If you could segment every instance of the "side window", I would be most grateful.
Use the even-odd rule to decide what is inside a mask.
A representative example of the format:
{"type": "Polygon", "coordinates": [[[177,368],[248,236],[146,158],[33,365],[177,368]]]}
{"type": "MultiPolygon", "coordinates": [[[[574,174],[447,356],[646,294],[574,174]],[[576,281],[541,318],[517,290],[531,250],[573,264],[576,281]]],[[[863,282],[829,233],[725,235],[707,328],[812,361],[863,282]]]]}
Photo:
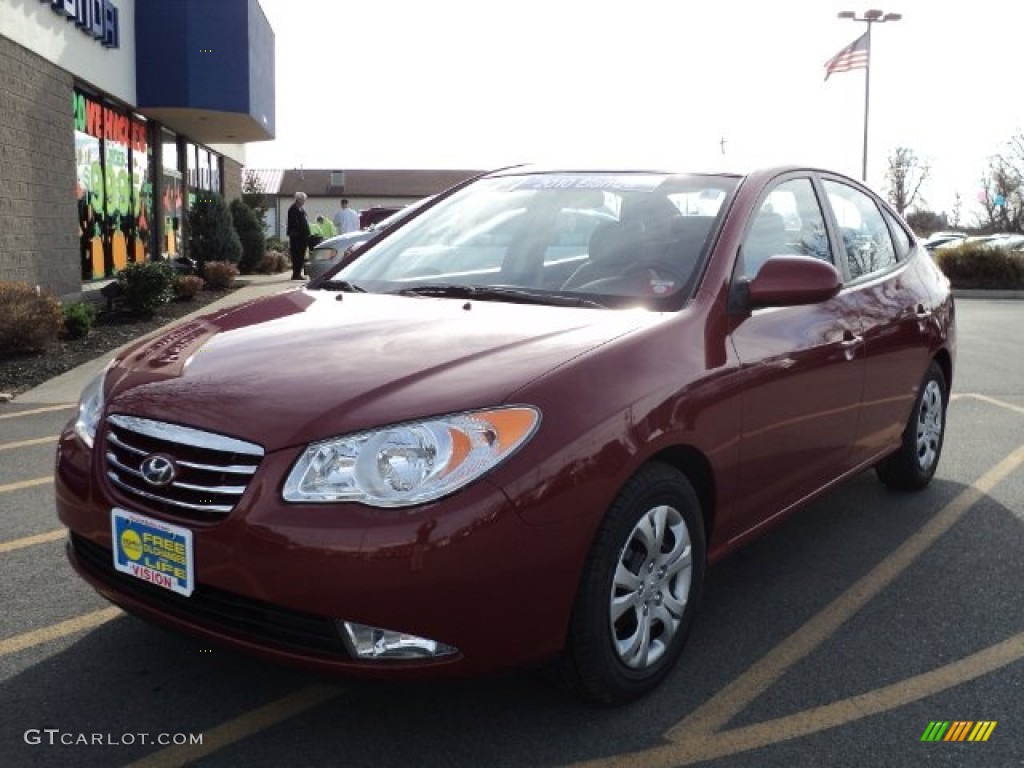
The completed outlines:
{"type": "Polygon", "coordinates": [[[809,256],[833,263],[834,259],[830,248],[822,211],[810,179],[800,178],[783,182],[769,192],[753,220],[742,247],[742,258],[738,267],[740,277],[753,277],[770,256],[784,254],[809,256]]]}
{"type": "Polygon", "coordinates": [[[912,248],[912,243],[910,238],[906,231],[891,213],[883,208],[883,215],[889,226],[892,234],[897,256],[897,258],[901,261],[907,258],[912,248]]]}
{"type": "Polygon", "coordinates": [[[844,184],[825,179],[824,185],[841,233],[852,279],[887,269],[897,263],[897,256],[889,230],[879,209],[872,198],[859,190],[844,184]]]}

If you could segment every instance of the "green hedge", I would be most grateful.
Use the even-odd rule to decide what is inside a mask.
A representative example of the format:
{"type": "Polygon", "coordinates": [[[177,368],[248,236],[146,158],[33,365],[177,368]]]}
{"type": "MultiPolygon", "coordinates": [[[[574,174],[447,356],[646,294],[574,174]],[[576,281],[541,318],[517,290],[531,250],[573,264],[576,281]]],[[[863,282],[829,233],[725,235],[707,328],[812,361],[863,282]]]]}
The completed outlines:
{"type": "Polygon", "coordinates": [[[1024,289],[1024,253],[972,244],[968,244],[957,247],[935,249],[934,254],[937,264],[950,280],[954,288],[967,289],[1003,289],[1020,290],[1024,289]]]}

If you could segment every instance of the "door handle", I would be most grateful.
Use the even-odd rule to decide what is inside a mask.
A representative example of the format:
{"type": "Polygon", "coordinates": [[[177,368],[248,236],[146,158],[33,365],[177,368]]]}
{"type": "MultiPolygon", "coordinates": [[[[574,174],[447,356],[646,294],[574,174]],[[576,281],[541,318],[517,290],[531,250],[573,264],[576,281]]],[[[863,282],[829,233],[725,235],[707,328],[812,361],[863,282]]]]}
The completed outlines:
{"type": "Polygon", "coordinates": [[[840,344],[844,356],[847,361],[852,361],[856,356],[857,347],[863,343],[863,336],[855,334],[846,329],[843,334],[843,338],[840,344]]]}

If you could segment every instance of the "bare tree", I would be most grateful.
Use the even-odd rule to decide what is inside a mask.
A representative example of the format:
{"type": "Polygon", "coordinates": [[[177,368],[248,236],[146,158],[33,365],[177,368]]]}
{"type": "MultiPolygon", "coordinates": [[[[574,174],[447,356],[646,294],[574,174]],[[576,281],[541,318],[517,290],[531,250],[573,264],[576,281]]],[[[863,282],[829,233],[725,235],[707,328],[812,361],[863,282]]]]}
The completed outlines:
{"type": "Polygon", "coordinates": [[[887,199],[902,217],[912,205],[923,205],[927,203],[920,194],[920,189],[931,173],[931,167],[919,158],[911,149],[904,147],[897,147],[888,156],[888,169],[885,176],[886,182],[885,191],[887,199]]]}
{"type": "Polygon", "coordinates": [[[980,226],[991,232],[1024,232],[1024,133],[1017,133],[1007,143],[1007,151],[990,159],[988,168],[982,177],[983,197],[980,201],[984,212],[978,216],[980,226]]]}

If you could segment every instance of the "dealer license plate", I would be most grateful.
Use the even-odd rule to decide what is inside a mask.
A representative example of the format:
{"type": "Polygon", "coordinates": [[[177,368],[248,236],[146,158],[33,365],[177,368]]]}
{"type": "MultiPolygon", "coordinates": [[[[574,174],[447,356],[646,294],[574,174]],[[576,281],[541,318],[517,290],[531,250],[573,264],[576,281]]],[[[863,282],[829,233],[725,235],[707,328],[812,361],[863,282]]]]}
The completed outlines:
{"type": "Polygon", "coordinates": [[[113,508],[111,515],[114,566],[118,571],[185,596],[190,596],[194,588],[192,530],[159,521],[123,509],[113,508]]]}

